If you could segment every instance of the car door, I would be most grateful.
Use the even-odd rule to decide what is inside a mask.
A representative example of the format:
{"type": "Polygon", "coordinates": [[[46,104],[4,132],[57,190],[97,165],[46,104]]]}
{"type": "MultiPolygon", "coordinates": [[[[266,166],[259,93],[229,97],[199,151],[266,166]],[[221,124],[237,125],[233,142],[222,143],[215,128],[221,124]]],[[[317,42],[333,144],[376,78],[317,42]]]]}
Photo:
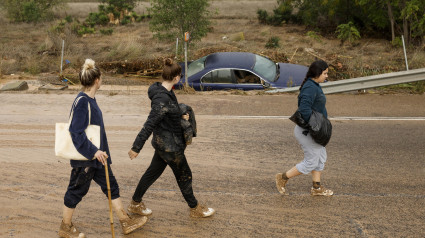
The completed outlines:
{"type": "Polygon", "coordinates": [[[201,83],[200,87],[202,91],[218,90],[229,89],[234,89],[235,83],[235,79],[233,73],[231,69],[216,69],[218,70],[213,70],[202,77],[200,81],[201,83]]]}
{"type": "Polygon", "coordinates": [[[241,69],[236,69],[232,70],[235,77],[236,84],[235,85],[235,89],[244,90],[260,90],[264,89],[264,87],[260,78],[260,77],[249,71],[241,69]]]}

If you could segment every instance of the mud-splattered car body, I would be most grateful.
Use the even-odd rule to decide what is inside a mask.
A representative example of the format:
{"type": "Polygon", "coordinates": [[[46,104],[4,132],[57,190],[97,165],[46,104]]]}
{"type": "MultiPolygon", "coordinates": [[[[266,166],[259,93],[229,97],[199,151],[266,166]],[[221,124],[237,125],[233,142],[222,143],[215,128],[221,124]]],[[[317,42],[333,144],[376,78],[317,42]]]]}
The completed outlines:
{"type": "MultiPolygon", "coordinates": [[[[199,91],[236,89],[243,90],[256,90],[282,88],[297,86],[301,84],[305,77],[308,69],[306,66],[286,63],[276,63],[265,57],[251,53],[245,52],[218,52],[206,56],[192,62],[188,63],[188,85],[199,91]]],[[[184,63],[180,63],[183,69],[181,82],[175,86],[180,89],[185,83],[185,70],[184,63]]]]}

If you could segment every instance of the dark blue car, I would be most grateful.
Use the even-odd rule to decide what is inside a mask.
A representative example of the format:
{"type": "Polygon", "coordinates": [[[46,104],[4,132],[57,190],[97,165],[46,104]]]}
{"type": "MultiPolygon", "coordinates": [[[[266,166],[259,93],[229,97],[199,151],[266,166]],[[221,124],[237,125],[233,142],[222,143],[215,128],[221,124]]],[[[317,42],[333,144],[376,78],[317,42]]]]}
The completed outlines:
{"type": "MultiPolygon", "coordinates": [[[[243,52],[220,52],[211,54],[189,63],[187,73],[189,86],[193,87],[196,91],[221,90],[235,89],[244,90],[254,90],[271,89],[291,87],[300,85],[304,79],[307,73],[308,67],[300,65],[285,63],[276,63],[265,57],[251,53],[243,52]]],[[[181,63],[183,76],[179,84],[176,85],[176,88],[182,88],[185,83],[185,70],[184,63],[181,63]]]]}

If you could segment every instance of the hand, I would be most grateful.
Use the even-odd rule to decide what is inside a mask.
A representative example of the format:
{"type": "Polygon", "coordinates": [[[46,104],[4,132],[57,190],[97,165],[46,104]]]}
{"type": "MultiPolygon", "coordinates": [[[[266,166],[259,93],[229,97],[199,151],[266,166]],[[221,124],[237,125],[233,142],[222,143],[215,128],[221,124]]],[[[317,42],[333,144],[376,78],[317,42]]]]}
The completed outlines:
{"type": "Polygon", "coordinates": [[[183,115],[182,114],[182,119],[187,120],[189,120],[189,114],[187,113],[183,115]]]}
{"type": "Polygon", "coordinates": [[[95,153],[95,155],[96,159],[104,165],[108,162],[107,161],[108,156],[106,152],[99,150],[95,153]]]}
{"type": "Polygon", "coordinates": [[[135,152],[132,150],[131,149],[128,153],[130,159],[132,160],[137,157],[139,153],[135,152]]]}

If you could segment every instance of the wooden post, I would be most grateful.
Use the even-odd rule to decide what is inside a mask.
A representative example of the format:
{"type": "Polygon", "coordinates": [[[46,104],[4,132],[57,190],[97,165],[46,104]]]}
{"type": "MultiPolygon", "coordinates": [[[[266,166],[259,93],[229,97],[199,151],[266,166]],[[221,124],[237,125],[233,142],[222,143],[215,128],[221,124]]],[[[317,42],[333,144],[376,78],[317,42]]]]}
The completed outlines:
{"type": "Polygon", "coordinates": [[[108,198],[109,202],[110,218],[110,222],[111,228],[112,238],[115,238],[114,227],[113,217],[112,208],[111,194],[110,185],[109,177],[108,166],[107,162],[106,161],[105,170],[106,180],[107,184],[108,198]]]}

